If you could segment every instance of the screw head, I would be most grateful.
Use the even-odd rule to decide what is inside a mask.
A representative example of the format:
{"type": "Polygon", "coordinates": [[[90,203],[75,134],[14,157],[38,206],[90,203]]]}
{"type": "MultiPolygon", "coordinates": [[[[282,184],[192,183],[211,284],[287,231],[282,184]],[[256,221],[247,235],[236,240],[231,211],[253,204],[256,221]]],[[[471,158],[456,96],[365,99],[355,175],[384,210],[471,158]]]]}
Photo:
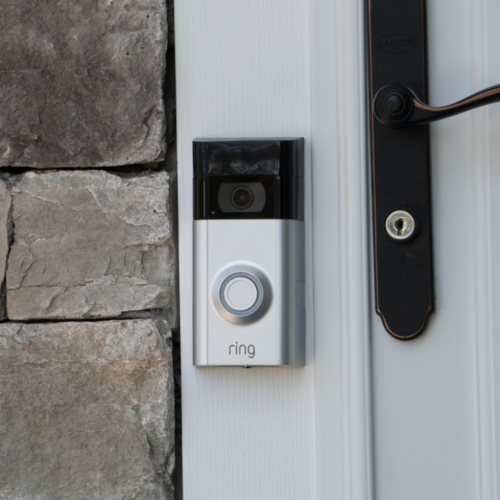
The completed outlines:
{"type": "Polygon", "coordinates": [[[416,228],[416,223],[414,217],[408,212],[404,210],[396,210],[387,217],[385,225],[388,235],[395,240],[399,241],[403,241],[407,240],[413,236],[416,228]]]}

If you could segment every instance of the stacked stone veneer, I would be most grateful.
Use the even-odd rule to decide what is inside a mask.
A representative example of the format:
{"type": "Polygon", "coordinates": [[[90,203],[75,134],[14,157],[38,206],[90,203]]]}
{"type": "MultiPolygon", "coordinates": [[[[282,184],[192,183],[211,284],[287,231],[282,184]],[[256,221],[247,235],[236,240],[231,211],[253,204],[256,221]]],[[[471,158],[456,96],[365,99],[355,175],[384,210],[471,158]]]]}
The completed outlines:
{"type": "Polygon", "coordinates": [[[0,474],[0,500],[169,500],[175,498],[172,480],[175,463],[174,435],[175,425],[172,332],[177,326],[175,212],[174,201],[175,173],[167,164],[167,142],[173,142],[173,118],[164,109],[175,109],[171,92],[165,105],[164,91],[168,37],[167,6],[163,0],[140,0],[37,2],[30,0],[6,0],[0,4],[0,474]]]}

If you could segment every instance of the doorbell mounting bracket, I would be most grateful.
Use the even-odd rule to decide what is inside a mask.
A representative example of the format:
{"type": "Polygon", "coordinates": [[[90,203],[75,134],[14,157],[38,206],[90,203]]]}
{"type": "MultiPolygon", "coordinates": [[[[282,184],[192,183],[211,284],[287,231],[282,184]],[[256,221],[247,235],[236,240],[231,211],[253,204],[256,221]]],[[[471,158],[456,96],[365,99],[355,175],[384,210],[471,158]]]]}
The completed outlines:
{"type": "Polygon", "coordinates": [[[268,139],[196,139],[193,143],[194,171],[194,350],[193,361],[195,366],[303,366],[305,362],[304,161],[304,138],[272,138],[268,139]]]}

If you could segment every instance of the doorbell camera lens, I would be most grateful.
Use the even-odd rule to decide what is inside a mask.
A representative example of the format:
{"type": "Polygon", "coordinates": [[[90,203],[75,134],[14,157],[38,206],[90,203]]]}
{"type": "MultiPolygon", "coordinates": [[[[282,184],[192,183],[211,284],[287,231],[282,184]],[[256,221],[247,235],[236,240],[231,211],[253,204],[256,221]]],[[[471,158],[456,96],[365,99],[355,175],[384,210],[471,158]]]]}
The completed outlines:
{"type": "Polygon", "coordinates": [[[222,182],[218,190],[217,200],[219,209],[223,213],[257,213],[262,212],[266,204],[266,192],[262,182],[239,182],[222,182]]]}
{"type": "Polygon", "coordinates": [[[240,210],[244,210],[250,208],[254,201],[254,196],[251,190],[244,186],[238,186],[232,191],[230,199],[233,206],[240,210]]]}

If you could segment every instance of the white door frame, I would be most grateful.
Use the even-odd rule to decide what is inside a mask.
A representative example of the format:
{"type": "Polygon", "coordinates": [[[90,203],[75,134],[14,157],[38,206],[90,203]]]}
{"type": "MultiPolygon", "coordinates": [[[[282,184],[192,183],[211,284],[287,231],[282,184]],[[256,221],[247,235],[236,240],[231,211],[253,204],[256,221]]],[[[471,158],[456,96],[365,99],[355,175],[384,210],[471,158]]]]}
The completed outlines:
{"type": "Polygon", "coordinates": [[[332,499],[371,500],[373,496],[370,405],[370,316],[372,308],[369,260],[371,253],[369,209],[369,175],[366,136],[366,97],[364,43],[364,1],[338,0],[330,2],[312,0],[310,4],[312,165],[313,179],[313,211],[315,358],[316,377],[315,381],[318,500],[332,499]]]}
{"type": "Polygon", "coordinates": [[[176,3],[176,35],[181,336],[182,340],[183,462],[184,500],[270,500],[337,499],[370,500],[372,496],[370,428],[369,319],[370,302],[368,204],[362,0],[211,0],[183,0],[176,3]],[[192,365],[192,140],[197,137],[264,137],[268,136],[305,136],[306,143],[307,312],[307,366],[303,368],[230,369],[226,368],[195,369],[192,365]]]}

